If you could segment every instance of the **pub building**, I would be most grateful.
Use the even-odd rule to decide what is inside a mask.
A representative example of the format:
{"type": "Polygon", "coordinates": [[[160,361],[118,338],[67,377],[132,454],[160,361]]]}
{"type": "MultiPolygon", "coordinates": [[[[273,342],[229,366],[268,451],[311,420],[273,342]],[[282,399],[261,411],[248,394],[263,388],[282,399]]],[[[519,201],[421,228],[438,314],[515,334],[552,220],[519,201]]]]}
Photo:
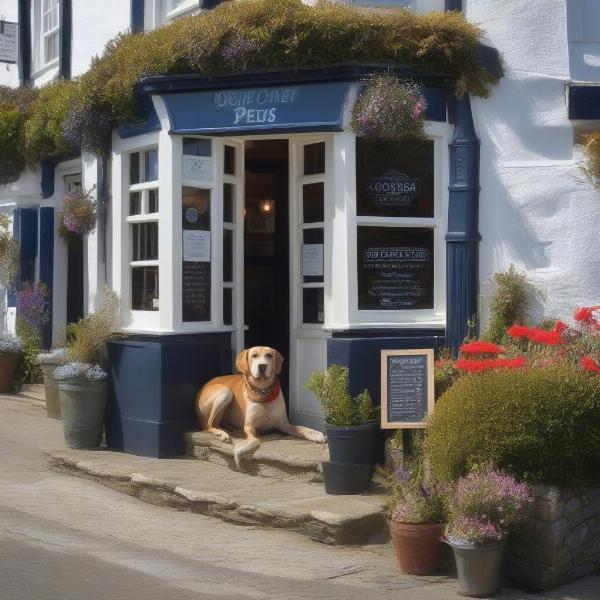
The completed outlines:
{"type": "Polygon", "coordinates": [[[155,76],[142,80],[137,89],[145,120],[132,126],[124,124],[113,134],[110,176],[99,171],[112,185],[107,256],[111,285],[120,294],[126,314],[128,337],[110,344],[113,392],[108,430],[109,446],[131,452],[162,457],[183,452],[183,432],[195,426],[192,398],[198,387],[212,376],[232,371],[233,357],[240,349],[262,344],[277,348],[286,359],[281,379],[292,423],[323,429],[319,403],[303,386],[312,372],[333,363],[349,365],[352,393],[368,387],[375,399],[379,399],[381,349],[438,348],[460,341],[477,297],[477,148],[468,98],[458,101],[445,91],[444,81],[395,68],[398,76],[420,82],[427,100],[425,139],[390,142],[357,137],[349,124],[352,108],[366,76],[392,67],[353,64],[301,71],[203,77],[199,75],[155,76]]]}

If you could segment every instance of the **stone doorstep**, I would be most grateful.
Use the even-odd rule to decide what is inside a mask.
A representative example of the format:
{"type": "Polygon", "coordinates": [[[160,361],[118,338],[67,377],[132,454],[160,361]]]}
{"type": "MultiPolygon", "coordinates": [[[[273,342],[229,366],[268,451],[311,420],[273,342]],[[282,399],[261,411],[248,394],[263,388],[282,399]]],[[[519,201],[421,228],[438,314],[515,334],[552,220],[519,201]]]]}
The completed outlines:
{"type": "Polygon", "coordinates": [[[239,524],[281,528],[304,535],[314,540],[332,545],[380,543],[390,538],[382,511],[384,498],[375,491],[355,496],[327,496],[322,486],[293,479],[260,477],[250,477],[223,466],[186,458],[170,459],[154,459],[107,451],[63,450],[45,452],[53,469],[90,479],[149,503],[195,512],[239,524]]]}
{"type": "MultiPolygon", "coordinates": [[[[319,483],[323,481],[321,461],[329,460],[329,453],[326,444],[320,444],[275,433],[261,436],[261,444],[251,457],[245,457],[243,461],[244,474],[275,478],[286,477],[308,482],[319,483]]],[[[215,464],[228,467],[235,470],[233,454],[235,444],[240,443],[243,439],[243,433],[236,432],[232,434],[234,444],[223,442],[214,435],[206,432],[196,431],[185,433],[186,452],[188,456],[215,464]]]]}

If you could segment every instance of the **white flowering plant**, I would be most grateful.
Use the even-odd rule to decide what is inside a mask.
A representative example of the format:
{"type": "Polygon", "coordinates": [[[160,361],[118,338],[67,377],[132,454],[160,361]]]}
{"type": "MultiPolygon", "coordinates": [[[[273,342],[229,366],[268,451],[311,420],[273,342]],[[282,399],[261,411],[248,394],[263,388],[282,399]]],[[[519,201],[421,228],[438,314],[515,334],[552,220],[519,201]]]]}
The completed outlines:
{"type": "Polygon", "coordinates": [[[37,362],[40,364],[46,364],[61,363],[66,360],[67,352],[67,348],[62,347],[60,348],[56,348],[48,352],[44,352],[37,355],[37,362]]]}
{"type": "Polygon", "coordinates": [[[105,370],[96,364],[71,362],[60,366],[55,370],[54,375],[58,381],[81,381],[85,380],[90,381],[105,381],[108,376],[105,370]]]}
{"type": "Polygon", "coordinates": [[[0,356],[7,356],[20,355],[23,351],[23,345],[22,341],[18,338],[10,335],[0,336],[0,356]]]}

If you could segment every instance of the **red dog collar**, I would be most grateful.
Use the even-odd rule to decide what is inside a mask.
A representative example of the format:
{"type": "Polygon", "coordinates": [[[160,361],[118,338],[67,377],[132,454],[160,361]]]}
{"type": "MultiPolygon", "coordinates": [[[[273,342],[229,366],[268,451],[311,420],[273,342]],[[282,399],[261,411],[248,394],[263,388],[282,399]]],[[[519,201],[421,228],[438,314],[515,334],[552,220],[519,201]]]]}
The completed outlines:
{"type": "Polygon", "coordinates": [[[278,377],[276,377],[272,385],[268,388],[264,390],[256,388],[249,383],[244,376],[244,381],[248,391],[255,396],[249,399],[259,403],[267,403],[275,400],[278,396],[281,389],[278,377]]]}

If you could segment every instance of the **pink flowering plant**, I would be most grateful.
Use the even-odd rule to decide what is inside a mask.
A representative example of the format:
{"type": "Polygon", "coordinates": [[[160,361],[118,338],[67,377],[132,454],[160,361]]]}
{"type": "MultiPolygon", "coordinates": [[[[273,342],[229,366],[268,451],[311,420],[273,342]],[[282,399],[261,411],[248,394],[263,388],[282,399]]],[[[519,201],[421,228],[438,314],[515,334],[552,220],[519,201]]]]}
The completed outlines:
{"type": "Polygon", "coordinates": [[[449,520],[446,529],[446,536],[450,542],[460,544],[480,544],[490,541],[498,541],[507,537],[512,527],[522,521],[527,515],[533,501],[527,484],[520,483],[511,475],[499,470],[488,464],[476,467],[467,475],[458,479],[448,501],[449,520]]]}
{"type": "Polygon", "coordinates": [[[402,81],[389,73],[379,73],[367,80],[361,93],[355,104],[352,114],[352,125],[356,134],[361,136],[386,140],[396,140],[422,138],[424,134],[424,120],[427,103],[420,87],[413,83],[402,81]]]}
{"type": "Polygon", "coordinates": [[[97,216],[96,204],[91,195],[91,191],[77,190],[72,192],[68,192],[65,196],[62,210],[60,214],[60,232],[63,237],[68,238],[70,234],[82,237],[91,233],[96,229],[96,214],[97,216]]]}

